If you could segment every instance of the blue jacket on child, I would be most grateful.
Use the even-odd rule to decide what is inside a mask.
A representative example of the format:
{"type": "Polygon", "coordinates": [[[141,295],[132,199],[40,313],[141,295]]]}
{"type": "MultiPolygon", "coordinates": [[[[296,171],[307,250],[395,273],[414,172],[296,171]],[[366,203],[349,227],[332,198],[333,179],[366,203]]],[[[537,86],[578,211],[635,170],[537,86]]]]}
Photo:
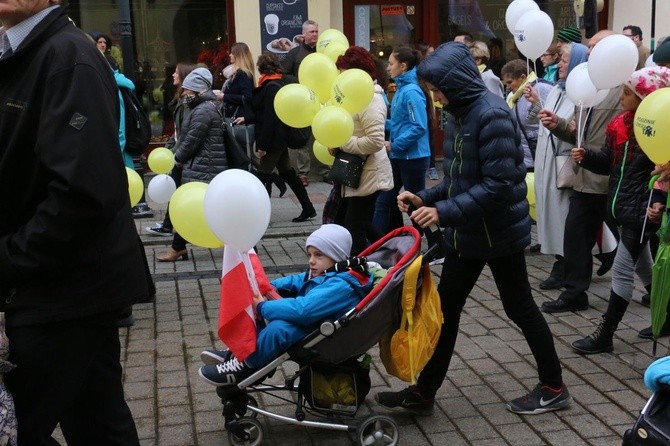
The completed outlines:
{"type": "Polygon", "coordinates": [[[248,366],[259,369],[284,352],[291,346],[318,327],[319,323],[325,319],[338,317],[355,306],[372,288],[373,281],[369,272],[359,273],[351,272],[328,272],[307,280],[306,274],[302,273],[276,279],[270,282],[281,295],[294,296],[260,303],[257,307],[257,313],[267,321],[267,326],[258,332],[256,351],[245,360],[248,366]]]}

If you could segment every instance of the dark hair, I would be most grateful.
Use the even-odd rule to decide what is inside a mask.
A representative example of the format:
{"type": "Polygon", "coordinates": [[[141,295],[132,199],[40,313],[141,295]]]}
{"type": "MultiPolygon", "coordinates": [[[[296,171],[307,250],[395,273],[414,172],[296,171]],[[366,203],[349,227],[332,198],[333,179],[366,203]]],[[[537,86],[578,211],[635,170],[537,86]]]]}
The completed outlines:
{"type": "MultiPolygon", "coordinates": [[[[189,62],[181,62],[176,65],[175,70],[178,74],[182,83],[188,74],[190,74],[198,66],[189,62]]],[[[179,98],[183,92],[183,88],[180,83],[179,87],[176,90],[175,95],[175,99],[179,98]]]]}
{"type": "Polygon", "coordinates": [[[623,26],[623,31],[628,30],[630,30],[633,36],[638,36],[642,41],[642,36],[643,36],[641,28],[638,26],[632,25],[628,25],[624,27],[623,26]]]}
{"type": "Polygon", "coordinates": [[[377,77],[377,72],[374,59],[371,53],[363,47],[357,46],[350,46],[345,52],[337,58],[336,65],[339,70],[345,70],[353,68],[357,68],[362,70],[369,74],[374,81],[377,77]]]}
{"type": "Polygon", "coordinates": [[[497,37],[493,37],[489,39],[488,45],[489,49],[493,47],[496,47],[500,49],[501,51],[503,48],[503,40],[497,37]]]}
{"type": "Polygon", "coordinates": [[[386,65],[384,61],[374,55],[373,58],[375,65],[376,77],[377,83],[384,91],[388,91],[389,79],[389,75],[386,69],[386,65]]]}
{"type": "Polygon", "coordinates": [[[415,67],[419,63],[421,59],[421,53],[417,50],[411,48],[407,46],[401,46],[393,49],[392,55],[401,63],[405,63],[408,71],[415,67]]]}
{"type": "Polygon", "coordinates": [[[513,79],[517,79],[523,75],[527,74],[527,67],[526,62],[520,59],[514,59],[504,65],[501,69],[501,78],[504,78],[508,76],[512,77],[513,79]]]}
{"type": "Polygon", "coordinates": [[[467,45],[469,45],[473,43],[474,42],[474,38],[472,34],[468,32],[459,32],[461,33],[457,33],[454,38],[458,37],[459,36],[463,36],[464,38],[464,43],[467,45]]]}
{"type": "Polygon", "coordinates": [[[421,55],[421,60],[422,60],[426,57],[427,57],[429,50],[434,47],[433,46],[423,41],[419,41],[416,46],[421,55]]]}
{"type": "Polygon", "coordinates": [[[258,58],[257,63],[257,67],[260,74],[271,74],[282,73],[282,69],[280,61],[274,53],[265,51],[258,58]]]}

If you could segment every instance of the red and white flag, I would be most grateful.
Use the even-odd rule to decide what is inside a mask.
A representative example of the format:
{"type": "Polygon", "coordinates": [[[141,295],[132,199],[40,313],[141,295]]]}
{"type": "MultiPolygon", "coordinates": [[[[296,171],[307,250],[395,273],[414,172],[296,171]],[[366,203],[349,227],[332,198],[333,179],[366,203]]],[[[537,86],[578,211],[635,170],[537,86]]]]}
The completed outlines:
{"type": "Polygon", "coordinates": [[[253,250],[243,253],[227,245],[224,250],[220,300],[218,332],[220,338],[240,362],[256,350],[256,323],[252,305],[253,297],[257,289],[263,295],[273,292],[273,288],[266,277],[259,259],[253,250]]]}

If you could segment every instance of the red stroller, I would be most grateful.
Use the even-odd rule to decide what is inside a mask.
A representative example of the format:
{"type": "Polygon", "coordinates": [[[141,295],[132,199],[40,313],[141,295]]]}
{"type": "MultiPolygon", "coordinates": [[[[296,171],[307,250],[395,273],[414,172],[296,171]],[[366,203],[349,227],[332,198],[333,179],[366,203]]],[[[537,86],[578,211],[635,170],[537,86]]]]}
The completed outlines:
{"type": "MultiPolygon", "coordinates": [[[[355,433],[359,445],[395,445],[399,443],[399,429],[393,418],[384,414],[372,414],[361,421],[351,420],[362,403],[370,388],[368,349],[374,346],[387,331],[398,327],[401,312],[399,303],[405,269],[420,255],[421,237],[414,227],[407,226],[391,232],[361,253],[370,262],[376,262],[389,271],[358,305],[336,320],[324,321],[320,327],[269,364],[235,386],[217,386],[217,393],[223,402],[223,414],[230,443],[234,445],[261,445],[264,439],[263,425],[256,419],[259,414],[291,424],[355,433]],[[279,392],[297,393],[295,416],[289,417],[260,408],[252,394],[261,393],[273,395],[279,392]],[[296,372],[286,378],[283,386],[270,385],[263,382],[284,362],[290,360],[300,365],[296,372]],[[319,382],[330,379],[338,382],[325,392],[319,390],[319,382]],[[319,421],[307,420],[307,414],[323,419],[319,421]]],[[[436,246],[424,255],[424,262],[430,261],[442,246],[436,246]]],[[[293,401],[282,397],[282,401],[293,401]]]]}

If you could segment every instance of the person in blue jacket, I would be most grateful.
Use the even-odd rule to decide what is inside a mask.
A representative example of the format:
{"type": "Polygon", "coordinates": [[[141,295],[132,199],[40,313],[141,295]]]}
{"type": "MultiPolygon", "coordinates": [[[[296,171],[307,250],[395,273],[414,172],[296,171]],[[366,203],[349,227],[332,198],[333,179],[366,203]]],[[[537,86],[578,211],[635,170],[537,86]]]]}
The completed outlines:
{"type": "Polygon", "coordinates": [[[445,228],[445,257],[438,288],[444,320],[436,350],[418,378],[417,384],[399,392],[381,392],[375,398],[386,407],[403,408],[419,415],[432,415],[435,395],[444,382],[454,350],[459,329],[460,314],[484,267],[488,266],[498,289],[505,313],[521,329],[537,364],[539,383],[530,393],[507,403],[509,411],[522,414],[537,414],[567,407],[572,399],[562,379],[562,372],[550,329],[534,301],[528,279],[524,250],[529,245],[531,228],[525,179],[526,171],[519,127],[514,115],[505,101],[487,89],[467,46],[458,42],[447,42],[419,64],[418,73],[450,116],[445,127],[443,181],[434,187],[417,193],[403,192],[397,198],[399,209],[406,212],[411,204],[416,208],[409,217],[422,228],[437,224],[445,228]]]}
{"type": "MultiPolygon", "coordinates": [[[[276,358],[294,344],[318,327],[319,323],[325,319],[340,316],[355,306],[372,289],[373,281],[369,272],[357,272],[353,270],[338,272],[331,269],[338,262],[348,259],[352,244],[352,237],[346,228],[333,224],[325,224],[311,234],[306,241],[310,269],[305,273],[300,273],[273,280],[271,283],[285,299],[267,300],[259,294],[254,300],[254,309],[258,318],[264,320],[266,325],[257,334],[256,351],[241,362],[228,351],[208,351],[210,358],[218,359],[219,363],[202,366],[199,371],[200,376],[207,382],[214,385],[233,385],[241,381],[276,358]]],[[[259,321],[256,326],[261,327],[264,323],[259,321]]]]}
{"type": "Polygon", "coordinates": [[[421,59],[420,51],[407,47],[398,47],[389,56],[388,72],[398,87],[392,99],[390,118],[386,120],[386,129],[390,131],[390,139],[384,143],[392,165],[394,187],[388,191],[382,191],[376,201],[373,223],[383,234],[402,225],[402,219],[392,218],[392,212],[396,212],[396,198],[401,188],[414,193],[425,188],[425,177],[430,161],[430,151],[427,104],[426,97],[418,84],[416,66],[421,59]]]}

